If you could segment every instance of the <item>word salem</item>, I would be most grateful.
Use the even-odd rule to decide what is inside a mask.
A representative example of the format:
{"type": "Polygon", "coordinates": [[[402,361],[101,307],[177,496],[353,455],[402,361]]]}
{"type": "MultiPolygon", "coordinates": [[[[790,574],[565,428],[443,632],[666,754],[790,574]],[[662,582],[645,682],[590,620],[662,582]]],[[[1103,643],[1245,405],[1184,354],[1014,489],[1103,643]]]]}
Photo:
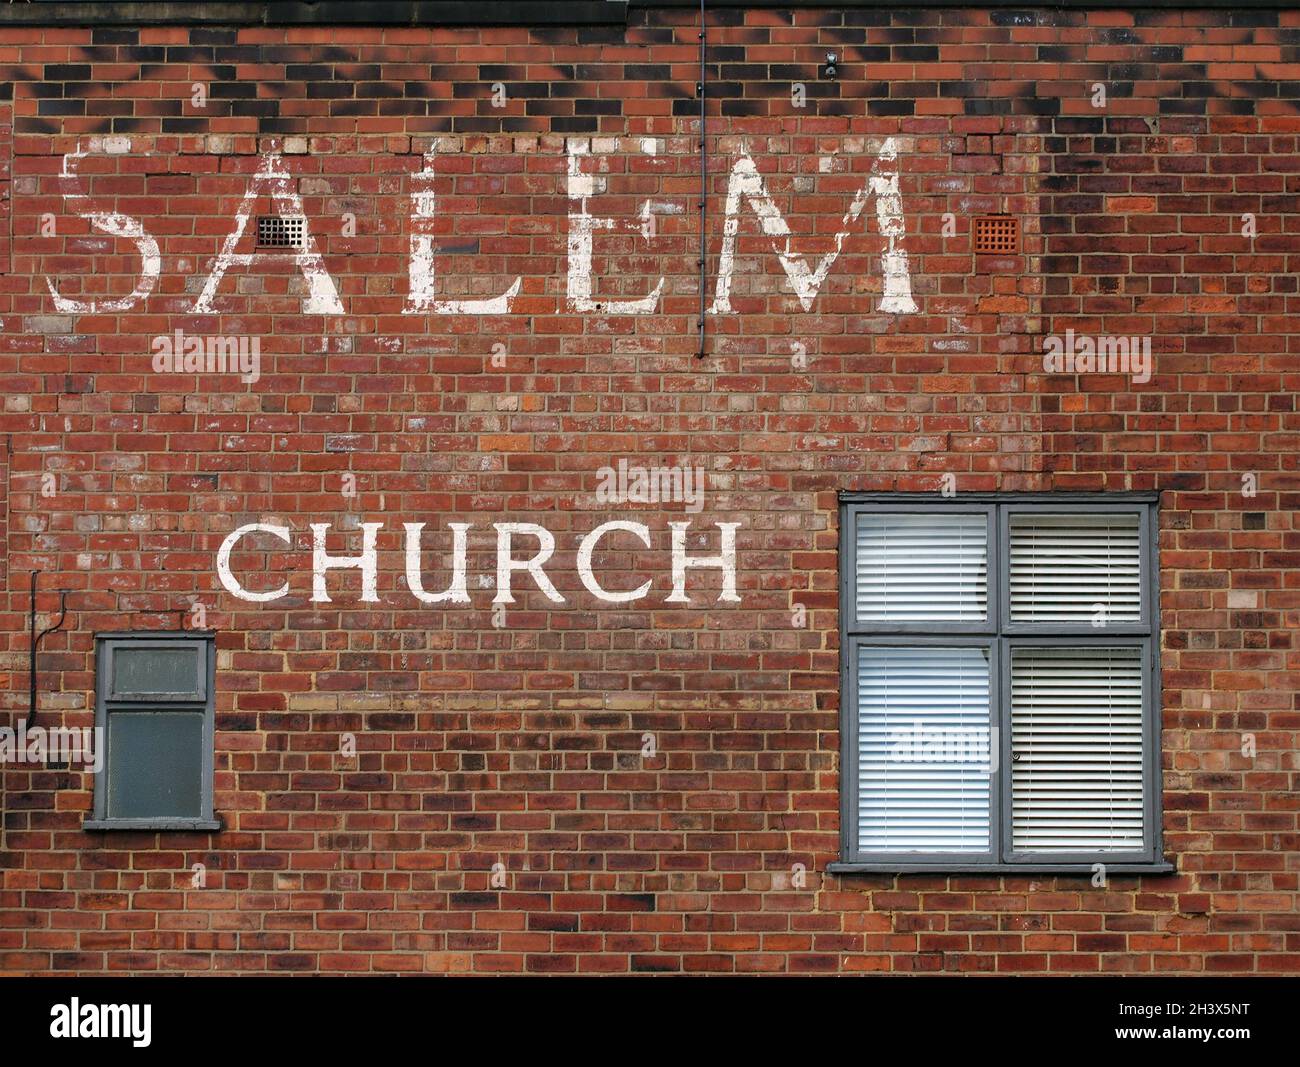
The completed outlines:
{"type": "MultiPolygon", "coordinates": [[[[833,247],[814,265],[790,249],[793,233],[752,158],[742,150],[729,175],[715,293],[709,313],[732,314],[731,294],[742,208],[749,207],[772,247],[803,310],[809,311],[824,281],[869,201],[874,200],[877,229],[885,244],[881,257],[881,312],[916,314],[907,253],[902,243],[906,233],[899,179],[898,146],[892,137],[877,143],[875,159],[835,230],[833,247]]],[[[251,179],[222,246],[190,311],[196,314],[218,312],[215,301],[227,271],[262,261],[288,258],[307,283],[301,307],[305,314],[345,315],[345,308],[305,218],[303,203],[278,152],[266,152],[251,179]],[[259,198],[269,198],[279,216],[299,221],[302,230],[293,247],[279,253],[253,249],[249,225],[259,198]]],[[[569,311],[629,315],[657,313],[665,283],[663,276],[643,297],[624,300],[603,299],[593,294],[593,246],[596,233],[619,229],[620,220],[591,214],[588,201],[604,190],[605,178],[591,171],[600,165],[598,153],[619,147],[618,138],[574,138],[566,141],[568,214],[566,306],[569,311]]],[[[68,207],[100,232],[135,243],[142,266],[131,294],[91,301],[62,295],[51,277],[44,280],[60,313],[102,314],[129,310],[154,292],[163,263],[158,242],[137,217],[99,210],[82,188],[76,164],[88,154],[125,154],[132,150],[129,136],[93,137],[63,158],[58,188],[68,207]]],[[[508,315],[523,285],[521,276],[495,296],[469,299],[444,299],[435,292],[435,260],[441,234],[434,185],[438,148],[423,156],[423,169],[413,175],[410,188],[408,290],[402,314],[508,315]]],[[[655,215],[684,213],[683,203],[646,200],[640,204],[637,229],[647,243],[655,239],[655,215]]],[[[645,137],[639,145],[642,153],[657,154],[659,140],[645,137]]]]}
{"type": "MultiPolygon", "coordinates": [[[[496,534],[496,594],[492,603],[514,603],[511,587],[512,574],[525,570],[540,590],[554,603],[566,602],[543,569],[557,547],[554,535],[543,526],[524,522],[493,523],[496,534]],[[514,541],[517,535],[536,539],[538,547],[533,556],[522,560],[514,558],[514,541]]],[[[358,569],[361,573],[361,602],[379,602],[377,541],[383,522],[361,523],[362,543],[360,555],[352,557],[330,555],[325,548],[331,523],[311,523],[313,602],[330,602],[325,575],[331,569],[358,569]]],[[[688,557],[686,544],[690,521],[670,523],[672,592],[664,602],[689,604],[685,581],[689,569],[710,568],[721,570],[722,586],[718,601],[737,603],[735,531],[739,523],[716,522],[720,535],[720,550],[717,556],[688,557]]],[[[452,536],[452,575],[446,588],[433,594],[425,590],[421,564],[421,539],[425,523],[405,523],[405,580],[412,595],[422,603],[470,603],[466,572],[469,523],[448,523],[452,536]]],[[[610,603],[630,603],[648,596],[652,583],[649,579],[634,590],[611,591],[604,588],[593,573],[592,558],[601,541],[616,533],[630,534],[648,549],[651,545],[650,529],[642,523],[621,520],[603,523],[582,537],[577,548],[577,570],[585,589],[598,599],[610,603]]],[[[292,545],[290,527],[266,523],[252,523],[238,527],[225,538],[216,556],[217,573],[222,586],[240,600],[269,603],[289,594],[289,583],[265,592],[247,590],[233,573],[230,559],[237,546],[248,535],[263,533],[292,545]]]]}

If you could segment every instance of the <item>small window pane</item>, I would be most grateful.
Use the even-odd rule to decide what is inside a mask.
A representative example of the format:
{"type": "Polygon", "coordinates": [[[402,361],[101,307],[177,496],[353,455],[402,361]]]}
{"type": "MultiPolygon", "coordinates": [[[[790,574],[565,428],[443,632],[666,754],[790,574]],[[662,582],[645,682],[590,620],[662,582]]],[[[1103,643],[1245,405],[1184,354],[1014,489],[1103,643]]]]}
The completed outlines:
{"type": "Polygon", "coordinates": [[[858,620],[894,623],[931,622],[980,622],[987,616],[987,521],[984,513],[929,514],[878,513],[859,515],[856,533],[856,607],[858,620]]]}
{"type": "Polygon", "coordinates": [[[112,667],[112,682],[111,699],[136,698],[162,698],[183,695],[203,699],[206,669],[204,647],[194,642],[163,647],[156,644],[143,644],[134,647],[123,644],[111,645],[112,667]]]}
{"type": "Polygon", "coordinates": [[[1027,648],[1012,652],[1012,844],[1017,851],[1078,852],[1109,850],[1142,850],[1144,843],[1143,710],[1141,649],[1137,648],[1027,648]]]}
{"type": "Polygon", "coordinates": [[[108,715],[108,818],[173,817],[199,817],[203,816],[201,792],[204,714],[196,712],[135,712],[115,711],[108,715]]]}
{"type": "Polygon", "coordinates": [[[983,853],[990,849],[990,690],[988,649],[980,647],[868,648],[860,648],[858,667],[858,848],[864,852],[983,853]]]}
{"type": "Polygon", "coordinates": [[[1141,622],[1141,551],[1140,518],[1137,514],[1058,515],[1013,512],[1010,519],[1010,616],[1013,622],[1041,623],[1058,622],[1101,627],[1112,623],[1141,622]]]}

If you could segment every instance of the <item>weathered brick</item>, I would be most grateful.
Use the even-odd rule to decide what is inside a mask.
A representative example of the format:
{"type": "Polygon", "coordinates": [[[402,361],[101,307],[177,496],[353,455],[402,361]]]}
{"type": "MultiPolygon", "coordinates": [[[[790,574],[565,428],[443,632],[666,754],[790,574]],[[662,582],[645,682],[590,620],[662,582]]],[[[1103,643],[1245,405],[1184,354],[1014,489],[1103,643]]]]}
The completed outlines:
{"type": "MultiPolygon", "coordinates": [[[[699,234],[695,23],[641,6],[613,39],[573,27],[197,27],[0,29],[14,101],[0,99],[0,660],[5,723],[26,712],[26,575],[70,592],[70,623],[42,646],[42,714],[71,726],[92,721],[95,631],[175,628],[201,602],[218,633],[216,786],[222,833],[91,838],[78,830],[92,799],[90,776],[4,765],[0,969],[17,973],[159,971],[590,973],[662,972],[1295,973],[1296,813],[1288,799],[1300,726],[1300,498],[1294,198],[1300,167],[1293,12],[1233,22],[1224,10],[1146,20],[1127,11],[945,8],[945,13],[825,8],[733,10],[710,28],[708,302],[722,270],[727,176],[746,152],[791,232],[767,236],[741,201],[728,314],[706,314],[705,360],[697,359],[699,234]],[[941,492],[950,473],[957,492],[1160,490],[1165,846],[1179,874],[1137,878],[831,875],[839,844],[838,490],[941,492]],[[276,150],[340,303],[305,310],[310,285],[289,256],[230,266],[207,310],[194,308],[251,182],[276,150]],[[691,606],[669,603],[668,522],[692,520],[692,552],[715,521],[739,522],[739,604],[716,603],[716,574],[691,574],[691,606]],[[519,574],[501,625],[493,619],[495,522],[535,522],[556,533],[556,605],[519,574]],[[286,600],[253,605],[222,589],[212,561],[225,534],[249,521],[291,526],[293,543],[258,546],[269,586],[289,578],[286,600]],[[425,522],[427,590],[443,589],[449,521],[471,522],[469,604],[418,604],[405,591],[401,522],[425,522]],[[598,473],[619,463],[703,467],[704,507],[597,500],[598,473]],[[331,523],[330,552],[354,552],[366,521],[383,521],[377,603],[360,603],[357,572],[330,572],[331,603],[310,601],[308,522],[331,523]],[[1152,375],[1047,373],[1044,337],[1150,337],[1152,375]],[[175,332],[258,342],[258,376],[155,370],[153,344],[175,332]],[[606,589],[655,589],[638,604],[601,603],[583,587],[574,558],[581,535],[612,518],[646,523],[653,544],[617,533],[594,554],[606,589]],[[571,169],[590,179],[592,281],[587,307],[569,300],[571,169]],[[888,137],[898,150],[900,221],[870,197],[844,221],[888,137]],[[1018,249],[975,257],[971,218],[1006,212],[1022,222],[1018,249]],[[898,226],[917,310],[885,310],[887,239],[898,226]],[[435,292],[410,309],[412,235],[429,237],[435,292]],[[814,270],[841,243],[816,292],[796,293],[779,252],[814,270]],[[137,219],[161,257],[149,295],[131,300],[151,247],[112,217],[137,219]],[[451,315],[446,302],[497,299],[520,281],[509,309],[451,315]],[[827,46],[844,53],[834,82],[817,71],[827,46]],[[438,207],[417,227],[411,197],[423,189],[438,207]],[[650,314],[615,313],[657,290],[650,314]]],[[[254,213],[277,210],[264,186],[254,213]]]]}

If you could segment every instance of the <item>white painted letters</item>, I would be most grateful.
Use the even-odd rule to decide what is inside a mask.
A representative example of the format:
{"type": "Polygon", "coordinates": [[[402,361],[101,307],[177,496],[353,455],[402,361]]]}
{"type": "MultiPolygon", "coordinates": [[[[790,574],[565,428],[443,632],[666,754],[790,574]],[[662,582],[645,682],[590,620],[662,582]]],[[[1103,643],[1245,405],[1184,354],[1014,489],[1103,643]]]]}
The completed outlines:
{"type": "Polygon", "coordinates": [[[119,312],[130,310],[153,291],[161,271],[161,258],[157,241],[145,231],[142,223],[133,217],[113,212],[95,212],[77,186],[73,163],[91,152],[104,152],[116,155],[125,154],[130,148],[129,138],[119,137],[91,138],[86,149],[65,154],[59,178],[60,193],[77,215],[88,221],[93,228],[111,236],[129,239],[135,243],[141,258],[140,275],[132,293],[127,296],[99,301],[78,301],[61,296],[52,280],[46,276],[46,284],[53,298],[56,310],[63,313],[88,314],[119,312]]]}
{"type": "Polygon", "coordinates": [[[333,281],[326,268],[305,221],[305,212],[290,175],[283,169],[279,153],[272,151],[263,156],[262,165],[251,181],[236,214],[235,225],[226,240],[201,293],[193,308],[194,313],[209,313],[215,311],[212,302],[227,270],[232,266],[249,266],[259,257],[279,257],[287,254],[308,282],[308,293],[302,303],[303,314],[345,314],[333,281]],[[288,253],[236,253],[235,249],[243,237],[256,200],[269,194],[278,214],[285,217],[304,217],[301,246],[288,253]]]}
{"type": "Polygon", "coordinates": [[[725,212],[724,237],[714,300],[710,310],[716,314],[733,312],[730,297],[742,199],[756,212],[763,234],[782,244],[777,255],[804,311],[810,311],[824,280],[843,248],[843,243],[871,196],[875,196],[878,229],[888,242],[881,261],[884,280],[880,311],[908,314],[918,311],[912,297],[907,255],[900,243],[905,233],[898,179],[897,148],[891,137],[880,147],[871,177],[855,195],[835,237],[835,249],[824,256],[815,270],[809,268],[803,257],[790,251],[791,230],[766,188],[754,161],[744,152],[736,162],[730,174],[725,212]]]}
{"type": "Polygon", "coordinates": [[[411,196],[413,211],[411,219],[410,253],[408,269],[409,291],[403,310],[405,314],[428,312],[447,315],[494,315],[507,314],[522,285],[522,278],[518,276],[504,294],[493,298],[456,300],[438,300],[435,294],[435,238],[436,198],[434,188],[436,146],[424,156],[424,168],[412,177],[411,196]]]}

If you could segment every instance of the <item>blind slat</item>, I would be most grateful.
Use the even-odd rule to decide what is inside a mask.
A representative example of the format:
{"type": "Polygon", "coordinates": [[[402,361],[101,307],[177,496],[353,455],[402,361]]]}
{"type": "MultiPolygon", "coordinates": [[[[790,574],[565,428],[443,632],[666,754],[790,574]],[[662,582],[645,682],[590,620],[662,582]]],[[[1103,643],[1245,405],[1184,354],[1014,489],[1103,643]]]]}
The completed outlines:
{"type": "Polygon", "coordinates": [[[1052,852],[1079,852],[1141,849],[1144,842],[1144,775],[1141,650],[1137,648],[1033,648],[1013,650],[1011,671],[1012,843],[1016,849],[1052,852]]]}
{"type": "Polygon", "coordinates": [[[987,522],[985,514],[914,514],[880,513],[859,515],[856,528],[855,587],[857,619],[868,622],[951,622],[984,620],[987,612],[987,522]]]}
{"type": "Polygon", "coordinates": [[[1141,584],[1142,574],[1140,518],[1137,514],[1065,515],[1013,513],[1010,520],[1009,596],[1011,620],[1019,622],[1092,624],[1098,617],[1104,623],[1139,622],[1141,617],[1141,584]]]}
{"type": "Polygon", "coordinates": [[[987,852],[991,838],[989,663],[985,648],[910,648],[860,648],[858,663],[858,848],[864,852],[987,852]]]}

